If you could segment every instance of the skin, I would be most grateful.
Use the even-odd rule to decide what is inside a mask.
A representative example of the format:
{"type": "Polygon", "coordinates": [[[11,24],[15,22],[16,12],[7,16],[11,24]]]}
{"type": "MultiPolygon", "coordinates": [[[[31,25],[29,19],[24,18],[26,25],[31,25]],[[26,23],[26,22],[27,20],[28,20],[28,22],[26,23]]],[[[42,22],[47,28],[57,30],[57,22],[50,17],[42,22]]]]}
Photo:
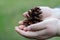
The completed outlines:
{"type": "MultiPolygon", "coordinates": [[[[17,32],[21,35],[28,38],[32,39],[43,40],[48,39],[52,37],[60,35],[60,30],[59,32],[60,28],[60,10],[59,12],[60,9],[58,8],[54,8],[54,9],[47,7],[40,7],[42,12],[41,16],[42,15],[43,16],[42,19],[43,21],[35,24],[29,25],[31,26],[25,27],[26,26],[22,23],[24,23],[24,20],[19,22],[20,25],[16,27],[15,28],[16,32],[17,32]]],[[[26,12],[23,14],[26,19],[26,15],[29,16],[28,13],[29,12],[26,12]]]]}

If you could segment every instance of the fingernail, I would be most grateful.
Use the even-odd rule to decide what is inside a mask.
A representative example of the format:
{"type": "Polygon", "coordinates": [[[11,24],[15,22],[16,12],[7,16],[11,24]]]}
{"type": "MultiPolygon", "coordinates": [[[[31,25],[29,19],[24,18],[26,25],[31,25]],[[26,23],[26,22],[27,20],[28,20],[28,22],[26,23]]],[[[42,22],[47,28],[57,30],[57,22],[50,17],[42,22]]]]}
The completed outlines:
{"type": "Polygon", "coordinates": [[[21,25],[20,24],[19,29],[23,30],[25,28],[23,27],[25,26],[21,25]]]}
{"type": "Polygon", "coordinates": [[[26,28],[22,29],[25,31],[30,31],[26,28]]]}

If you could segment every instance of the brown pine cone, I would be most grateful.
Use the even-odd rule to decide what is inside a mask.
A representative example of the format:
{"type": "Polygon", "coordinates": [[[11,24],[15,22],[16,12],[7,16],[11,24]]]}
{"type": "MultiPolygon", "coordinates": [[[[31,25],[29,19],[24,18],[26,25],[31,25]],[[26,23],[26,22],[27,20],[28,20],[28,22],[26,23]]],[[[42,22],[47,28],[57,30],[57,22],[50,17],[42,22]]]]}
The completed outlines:
{"type": "Polygon", "coordinates": [[[24,21],[24,25],[28,26],[32,24],[37,23],[42,21],[42,14],[41,16],[42,13],[40,8],[36,7],[32,9],[30,10],[32,11],[28,11],[28,14],[30,17],[27,16],[27,20],[24,21]]]}

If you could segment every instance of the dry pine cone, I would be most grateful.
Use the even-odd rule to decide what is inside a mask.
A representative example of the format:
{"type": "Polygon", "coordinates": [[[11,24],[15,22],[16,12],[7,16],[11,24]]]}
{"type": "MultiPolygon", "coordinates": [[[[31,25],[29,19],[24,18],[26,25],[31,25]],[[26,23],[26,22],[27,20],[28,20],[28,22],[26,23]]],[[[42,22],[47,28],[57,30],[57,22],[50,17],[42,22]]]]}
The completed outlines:
{"type": "Polygon", "coordinates": [[[28,14],[30,17],[27,16],[27,20],[24,21],[24,25],[28,26],[35,23],[41,22],[42,21],[41,17],[42,19],[42,14],[41,16],[42,13],[40,8],[36,7],[32,9],[30,10],[32,11],[28,11],[28,14]]]}

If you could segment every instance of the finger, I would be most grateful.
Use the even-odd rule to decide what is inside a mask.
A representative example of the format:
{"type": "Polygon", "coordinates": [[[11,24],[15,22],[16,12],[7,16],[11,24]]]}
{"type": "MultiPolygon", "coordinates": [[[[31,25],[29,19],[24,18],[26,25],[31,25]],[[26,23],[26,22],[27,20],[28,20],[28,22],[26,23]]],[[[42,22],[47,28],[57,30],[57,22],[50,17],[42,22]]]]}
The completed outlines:
{"type": "Polygon", "coordinates": [[[19,21],[18,23],[21,25],[25,24],[24,23],[24,21],[19,21]]]}
{"type": "Polygon", "coordinates": [[[47,33],[41,36],[36,37],[39,39],[49,39],[55,36],[52,35],[47,33]]]}
{"type": "Polygon", "coordinates": [[[19,29],[23,30],[25,27],[25,25],[21,25],[20,24],[19,29]]]}
{"type": "Polygon", "coordinates": [[[18,22],[19,24],[20,25],[24,25],[24,23],[27,19],[26,18],[23,20],[18,22]]]}
{"type": "Polygon", "coordinates": [[[27,30],[25,29],[29,30],[33,30],[31,31],[35,30],[39,30],[44,29],[47,27],[44,23],[40,22],[39,23],[33,24],[23,29],[27,30]]]}
{"type": "Polygon", "coordinates": [[[26,12],[22,15],[26,18],[30,17],[28,13],[29,12],[26,12]]]}
{"type": "Polygon", "coordinates": [[[58,20],[54,18],[49,18],[51,19],[46,19],[41,22],[37,23],[31,25],[26,28],[28,30],[38,30],[45,29],[49,26],[46,24],[48,24],[53,22],[54,24],[57,20],[58,22],[58,20]]]}
{"type": "Polygon", "coordinates": [[[49,35],[45,36],[41,36],[37,37],[38,39],[43,40],[51,38],[51,36],[47,36],[49,35]]]}
{"type": "Polygon", "coordinates": [[[44,34],[46,34],[46,30],[39,31],[35,32],[27,31],[27,32],[22,30],[17,27],[15,27],[15,30],[20,34],[27,37],[32,37],[33,38],[40,35],[40,36],[44,34]]]}
{"type": "Polygon", "coordinates": [[[24,36],[31,37],[33,36],[31,35],[35,36],[37,34],[27,31],[29,32],[27,32],[18,28],[19,27],[15,27],[15,30],[20,34],[24,36]],[[36,34],[34,35],[32,34],[36,34]]]}

